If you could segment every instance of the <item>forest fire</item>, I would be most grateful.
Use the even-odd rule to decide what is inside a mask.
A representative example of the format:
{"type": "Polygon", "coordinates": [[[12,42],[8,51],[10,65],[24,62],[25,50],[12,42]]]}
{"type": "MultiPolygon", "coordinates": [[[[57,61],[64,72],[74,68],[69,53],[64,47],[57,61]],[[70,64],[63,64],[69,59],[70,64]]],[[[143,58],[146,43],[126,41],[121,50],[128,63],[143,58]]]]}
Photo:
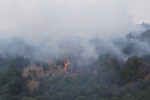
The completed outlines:
{"type": "Polygon", "coordinates": [[[65,67],[65,71],[68,72],[67,69],[69,62],[66,62],[64,63],[65,67]]]}

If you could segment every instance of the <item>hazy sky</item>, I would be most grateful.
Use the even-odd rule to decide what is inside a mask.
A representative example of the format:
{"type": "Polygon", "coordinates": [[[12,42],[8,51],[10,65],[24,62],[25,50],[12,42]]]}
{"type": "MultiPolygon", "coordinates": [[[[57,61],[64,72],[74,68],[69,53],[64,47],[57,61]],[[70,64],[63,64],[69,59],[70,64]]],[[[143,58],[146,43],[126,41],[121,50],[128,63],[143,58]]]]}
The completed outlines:
{"type": "MultiPolygon", "coordinates": [[[[97,58],[97,53],[102,54],[108,51],[113,51],[117,55],[121,55],[120,57],[124,59],[127,58],[126,55],[123,56],[121,48],[116,46],[112,41],[117,41],[121,42],[125,45],[128,41],[127,40],[119,37],[119,36],[123,36],[131,32],[138,32],[142,30],[137,24],[144,22],[150,23],[150,0],[0,0],[0,39],[2,38],[23,37],[26,42],[30,44],[34,48],[35,46],[34,52],[35,58],[43,57],[48,56],[58,56],[62,54],[79,54],[86,61],[92,57],[97,58]],[[92,39],[98,39],[98,44],[97,42],[93,43],[89,42],[92,39]]],[[[2,43],[1,49],[13,53],[17,53],[21,49],[17,49],[19,44],[14,44],[8,45],[2,43]]],[[[142,47],[142,53],[149,51],[147,44],[145,46],[141,41],[137,41],[138,47],[142,47]]],[[[8,39],[5,40],[8,42],[8,39]]]]}
{"type": "Polygon", "coordinates": [[[135,27],[135,23],[141,23],[142,21],[150,23],[150,0],[0,0],[0,31],[1,37],[16,37],[18,36],[37,37],[41,38],[42,37],[46,38],[51,37],[61,37],[61,38],[69,36],[82,36],[88,38],[88,37],[97,36],[101,37],[106,36],[108,36],[116,34],[124,34],[130,31],[138,30],[136,26],[135,27]]]}

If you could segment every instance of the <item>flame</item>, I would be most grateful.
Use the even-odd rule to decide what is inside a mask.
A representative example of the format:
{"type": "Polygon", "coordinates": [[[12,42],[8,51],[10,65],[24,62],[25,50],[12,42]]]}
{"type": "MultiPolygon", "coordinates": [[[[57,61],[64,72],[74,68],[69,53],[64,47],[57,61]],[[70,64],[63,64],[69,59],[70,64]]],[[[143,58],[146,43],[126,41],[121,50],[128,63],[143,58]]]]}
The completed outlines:
{"type": "Polygon", "coordinates": [[[64,63],[65,67],[65,71],[68,72],[67,69],[69,62],[66,62],[64,63]]]}

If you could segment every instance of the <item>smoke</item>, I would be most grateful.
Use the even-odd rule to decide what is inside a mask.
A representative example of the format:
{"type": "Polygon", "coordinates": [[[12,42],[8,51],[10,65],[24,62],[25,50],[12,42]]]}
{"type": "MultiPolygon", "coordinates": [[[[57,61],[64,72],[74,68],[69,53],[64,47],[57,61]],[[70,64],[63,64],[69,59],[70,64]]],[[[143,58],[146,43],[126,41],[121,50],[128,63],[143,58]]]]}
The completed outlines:
{"type": "MultiPolygon", "coordinates": [[[[140,1],[140,0],[127,1],[117,0],[12,0],[0,0],[0,29],[1,39],[5,40],[1,46],[1,52],[9,52],[10,54],[21,55],[25,55],[29,54],[37,58],[57,57],[61,55],[69,56],[73,56],[79,59],[77,62],[80,62],[81,58],[83,63],[88,62],[92,59],[92,60],[97,59],[98,56],[107,52],[112,52],[119,57],[125,60],[126,55],[121,51],[128,42],[124,37],[127,33],[132,32],[138,33],[144,29],[136,24],[143,21],[149,21],[149,19],[143,20],[145,18],[141,16],[149,16],[147,11],[149,11],[149,1],[147,0],[140,1]],[[118,46],[119,42],[125,45],[119,45],[118,46]],[[120,42],[119,37],[121,40],[120,42]]],[[[137,47],[145,47],[144,49],[140,49],[143,53],[145,49],[148,51],[149,46],[142,42],[136,41],[137,47]]]]}
{"type": "Polygon", "coordinates": [[[130,31],[137,30],[135,25],[134,24],[133,16],[128,14],[127,7],[127,5],[122,2],[118,0],[111,0],[113,1],[108,0],[104,1],[100,0],[101,1],[93,0],[71,0],[73,1],[65,0],[12,0],[1,0],[0,7],[0,15],[1,13],[0,20],[1,24],[0,25],[1,34],[3,34],[3,37],[16,37],[20,36],[27,37],[31,37],[32,39],[47,38],[45,37],[62,38],[72,36],[78,36],[86,38],[89,38],[93,36],[98,36],[102,38],[103,37],[112,35],[117,34],[125,34],[130,31]]]}

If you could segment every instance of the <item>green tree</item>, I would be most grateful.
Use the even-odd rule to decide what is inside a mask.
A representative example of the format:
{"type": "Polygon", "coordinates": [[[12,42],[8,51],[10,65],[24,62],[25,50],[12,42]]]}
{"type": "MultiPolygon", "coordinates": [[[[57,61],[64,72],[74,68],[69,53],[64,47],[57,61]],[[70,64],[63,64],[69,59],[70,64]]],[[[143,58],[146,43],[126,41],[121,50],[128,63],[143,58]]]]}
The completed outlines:
{"type": "Polygon", "coordinates": [[[85,96],[81,96],[76,99],[74,100],[90,100],[85,96]]]}
{"type": "Polygon", "coordinates": [[[123,79],[126,81],[134,81],[140,78],[143,78],[144,76],[144,72],[143,67],[144,69],[144,63],[143,62],[140,58],[136,57],[131,57],[133,58],[129,58],[126,63],[125,67],[120,71],[121,77],[123,79]]]}

